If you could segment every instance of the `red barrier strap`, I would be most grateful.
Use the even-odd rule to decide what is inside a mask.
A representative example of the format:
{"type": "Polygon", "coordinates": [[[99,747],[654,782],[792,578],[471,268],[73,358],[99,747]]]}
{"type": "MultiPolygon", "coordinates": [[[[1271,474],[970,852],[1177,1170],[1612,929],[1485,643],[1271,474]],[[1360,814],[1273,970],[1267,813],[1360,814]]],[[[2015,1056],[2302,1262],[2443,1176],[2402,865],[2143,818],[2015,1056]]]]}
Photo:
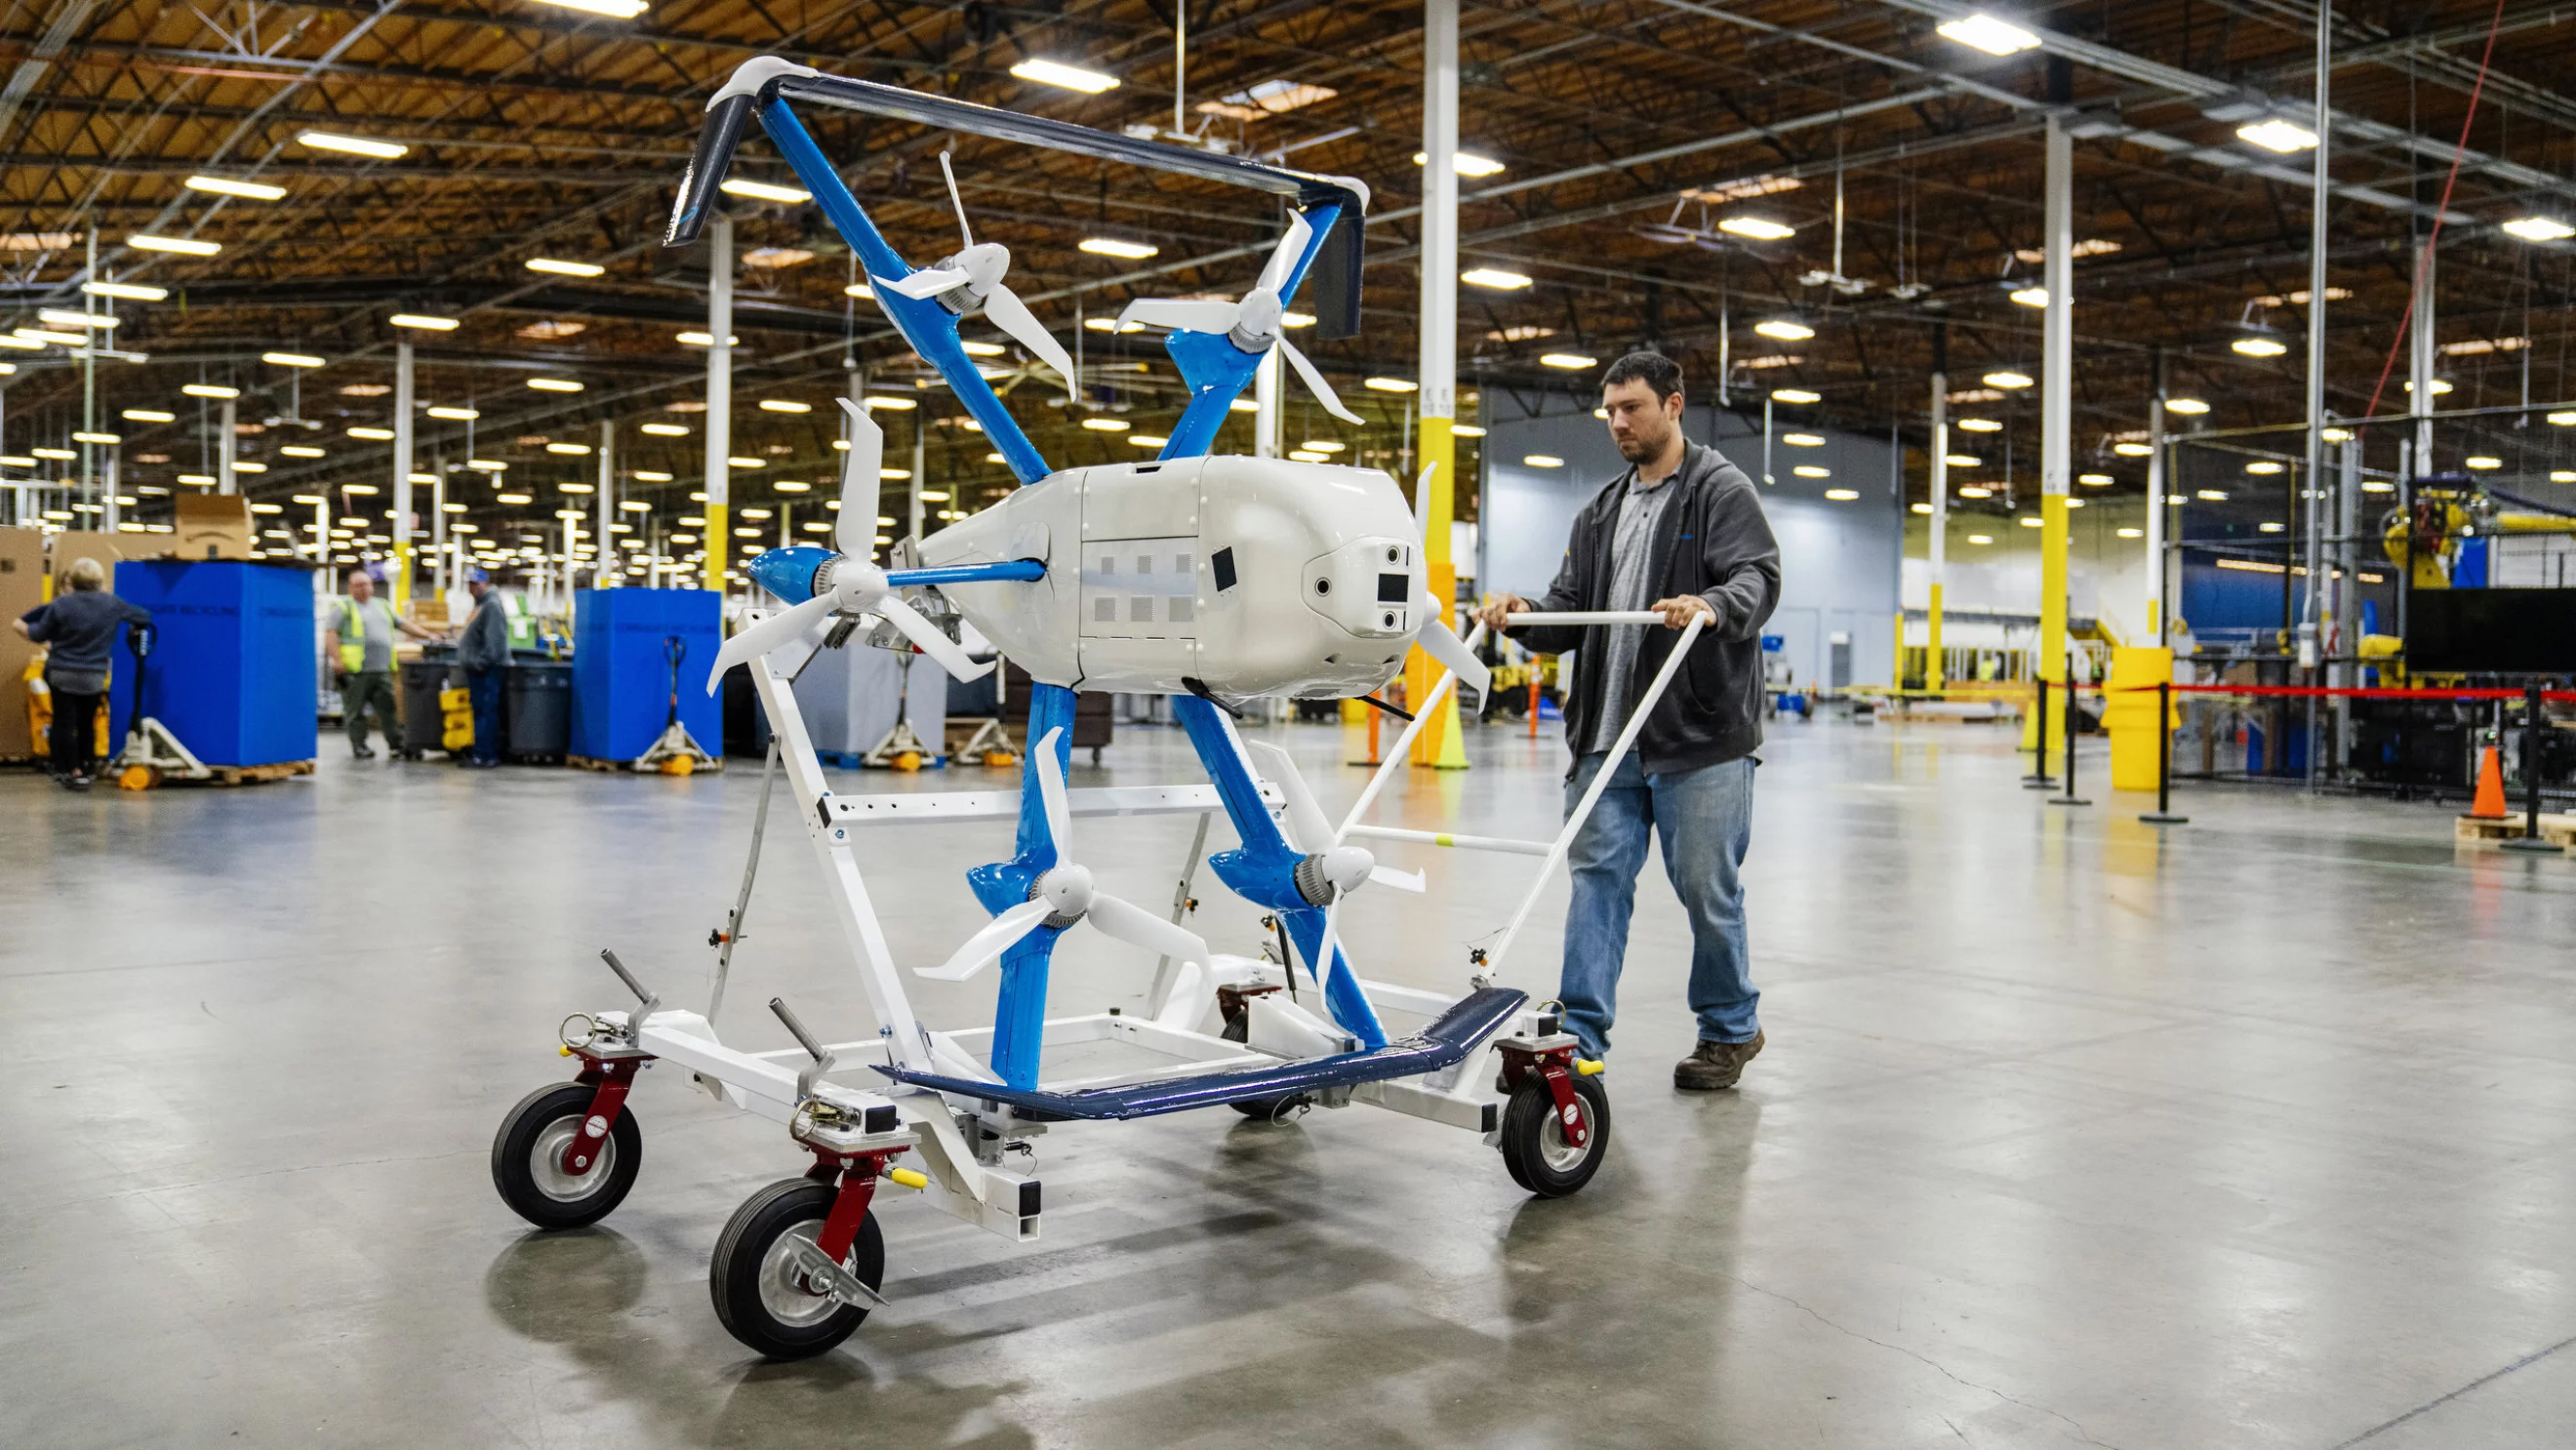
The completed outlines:
{"type": "MultiPolygon", "coordinates": [[[[2177,694],[2216,694],[2305,698],[2339,697],[2344,698],[2443,700],[2527,700],[2528,691],[2502,688],[2443,688],[2347,687],[2227,684],[2220,683],[2173,683],[2163,687],[2177,694]]],[[[2554,703],[2576,703],[2576,691],[2543,691],[2542,699],[2554,703]]],[[[2154,684],[2120,688],[2119,693],[2152,693],[2160,687],[2154,684]]],[[[2105,686],[2095,686],[2106,693],[2112,692],[2105,686]]]]}

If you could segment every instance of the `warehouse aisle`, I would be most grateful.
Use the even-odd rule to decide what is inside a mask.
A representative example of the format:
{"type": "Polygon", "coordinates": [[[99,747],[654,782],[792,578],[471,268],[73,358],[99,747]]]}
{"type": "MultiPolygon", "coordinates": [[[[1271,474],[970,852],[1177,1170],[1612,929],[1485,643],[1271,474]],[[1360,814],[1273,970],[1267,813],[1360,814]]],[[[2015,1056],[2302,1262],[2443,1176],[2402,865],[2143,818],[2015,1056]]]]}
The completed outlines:
{"type": "MultiPolygon", "coordinates": [[[[1020,1249],[896,1197],[885,1212],[891,1306],[820,1361],[764,1366],[717,1326],[703,1286],[707,1249],[740,1199],[802,1166],[781,1135],[650,1073],[635,1098],[647,1149],[635,1194],[597,1230],[534,1236],[494,1198],[485,1159],[501,1111],[563,1070],[551,1041],[564,1013],[624,1003],[594,953],[608,945],[671,1000],[698,1005],[758,787],[756,768],[685,780],[325,761],[317,779],[255,789],[70,797],[22,774],[0,777],[0,1009],[13,1061],[0,1101],[2,1443],[1229,1446],[1260,1444],[1928,1446],[2461,1446],[2543,1444],[2576,1418],[2576,1067],[2568,937],[2576,922],[2576,863],[2455,853],[2434,809],[2200,790],[2165,837],[2103,804],[2069,817],[2016,789],[2000,733],[1781,724],[1763,770],[1749,887],[1768,1048],[1735,1093],[1676,1097],[1667,1073],[1692,1036],[1678,997],[1688,938],[1661,882],[1643,889],[1610,1082],[1617,1113],[1612,1163],[1575,1199],[1528,1201],[1472,1135],[1360,1109],[1256,1126],[1225,1112],[1060,1129],[1041,1141],[1046,1236],[1020,1249]]],[[[866,1020],[802,846],[776,836],[722,1026],[761,1047],[788,1044],[758,1005],[781,993],[827,1032],[866,1020]]],[[[1507,914],[1528,867],[1427,852],[1429,898],[1355,898],[1344,925],[1372,975],[1456,987],[1468,948],[1507,914]]],[[[1557,745],[1474,731],[1475,771],[1407,780],[1401,818],[1538,834],[1555,815],[1557,745]]],[[[899,954],[935,961],[977,921],[958,873],[998,847],[970,827],[889,837],[872,879],[899,954]]],[[[1167,900],[1186,821],[1086,824],[1104,887],[1144,902],[1167,900]]],[[[1141,997],[1151,968],[1076,933],[1060,957],[1059,1005],[1141,997]]],[[[1177,732],[1135,729],[1075,784],[1188,778],[1177,732]]],[[[1359,788],[1338,730],[1275,728],[1332,805],[1359,788]]],[[[1563,887],[1550,886],[1508,981],[1550,986],[1563,887]]],[[[1253,950],[1253,915],[1206,889],[1197,925],[1220,949],[1253,950]]],[[[987,1010],[990,975],[916,998],[939,1021],[987,1010]]],[[[846,789],[937,788],[929,776],[847,778],[846,789]]]]}

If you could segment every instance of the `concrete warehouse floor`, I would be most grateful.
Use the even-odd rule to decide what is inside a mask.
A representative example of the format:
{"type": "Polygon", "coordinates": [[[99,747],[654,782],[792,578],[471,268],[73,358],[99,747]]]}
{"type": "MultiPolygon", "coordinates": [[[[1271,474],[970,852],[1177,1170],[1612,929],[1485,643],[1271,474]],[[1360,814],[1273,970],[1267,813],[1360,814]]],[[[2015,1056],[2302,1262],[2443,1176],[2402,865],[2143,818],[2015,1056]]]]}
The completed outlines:
{"type": "MultiPolygon", "coordinates": [[[[749,825],[757,770],[683,781],[351,763],[331,740],[318,778],[252,789],[68,796],[22,774],[0,782],[0,1443],[15,1445],[1795,1446],[2458,1447],[2563,1444],[2576,1417],[2576,862],[2454,852],[2441,810],[2209,787],[2183,796],[2193,823],[2160,836],[2124,797],[2069,814],[2023,791],[2000,731],[1781,723],[1768,753],[1748,883],[1769,1047],[1736,1093],[1676,1096],[1667,1072],[1689,1043],[1680,914],[1658,879],[1643,890],[1612,1088],[1613,1160],[1579,1197],[1532,1202],[1473,1135],[1362,1108],[1255,1126],[1224,1111],[1061,1129],[1041,1142],[1045,1238],[1021,1248],[888,1194],[889,1308],[819,1361],[763,1365],[717,1326],[703,1281],[710,1244],[743,1197],[804,1163],[782,1134],[649,1073],[636,1095],[646,1157],[633,1197],[596,1230],[535,1235],[496,1200],[485,1159],[502,1110],[565,1069],[551,1043],[566,1012],[626,1004],[594,953],[609,944],[673,1000],[699,1001],[749,825]]],[[[787,1045],[759,1004],[782,991],[831,1036],[867,1021],[806,848],[776,835],[722,1027],[759,1047],[787,1045]]],[[[1421,852],[1434,874],[1429,900],[1362,894],[1345,923],[1373,974],[1456,987],[1466,940],[1500,923],[1531,863],[1421,852]]],[[[1477,732],[1472,774],[1411,776],[1397,805],[1409,822],[1541,833],[1556,814],[1556,744],[1477,732]]],[[[977,921],[958,873],[1002,839],[964,826],[891,837],[872,878],[899,953],[934,962],[977,921]]],[[[1114,892],[1164,901],[1187,822],[1084,822],[1081,853],[1114,892]]],[[[1058,1010],[1135,997],[1151,970],[1079,932],[1067,939],[1058,1010]]],[[[1092,782],[1195,779],[1177,733],[1127,728],[1092,782]]],[[[1330,805],[1358,789],[1337,730],[1281,728],[1330,805]]],[[[1550,886],[1508,980],[1551,988],[1563,886],[1550,886]]],[[[1251,950],[1253,914],[1209,886],[1198,924],[1221,948],[1251,950]]],[[[990,1003],[993,974],[917,998],[933,1021],[964,1022],[990,1003]]],[[[847,775],[850,790],[944,785],[847,775]]]]}

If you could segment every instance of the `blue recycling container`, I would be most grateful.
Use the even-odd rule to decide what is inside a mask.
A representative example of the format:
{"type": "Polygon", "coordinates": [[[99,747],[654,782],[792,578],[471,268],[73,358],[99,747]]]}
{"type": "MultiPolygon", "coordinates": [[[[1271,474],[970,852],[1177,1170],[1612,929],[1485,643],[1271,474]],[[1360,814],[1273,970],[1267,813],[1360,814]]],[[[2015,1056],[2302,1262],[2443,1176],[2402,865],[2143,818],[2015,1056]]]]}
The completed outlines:
{"type": "MultiPolygon", "coordinates": [[[[305,568],[236,561],[125,561],[115,565],[115,590],[120,597],[153,613],[156,639],[143,673],[143,712],[163,722],[198,759],[209,765],[246,767],[314,759],[317,745],[318,637],[311,572],[305,568]]],[[[134,707],[135,660],[120,639],[111,686],[112,738],[121,743],[134,707]]]]}
{"type": "Polygon", "coordinates": [[[712,754],[722,751],[721,702],[705,690],[706,676],[721,646],[721,600],[712,590],[632,588],[578,591],[576,598],[570,752],[575,756],[621,762],[642,755],[662,733],[668,721],[673,680],[670,651],[681,655],[677,678],[680,720],[700,746],[712,754]]]}

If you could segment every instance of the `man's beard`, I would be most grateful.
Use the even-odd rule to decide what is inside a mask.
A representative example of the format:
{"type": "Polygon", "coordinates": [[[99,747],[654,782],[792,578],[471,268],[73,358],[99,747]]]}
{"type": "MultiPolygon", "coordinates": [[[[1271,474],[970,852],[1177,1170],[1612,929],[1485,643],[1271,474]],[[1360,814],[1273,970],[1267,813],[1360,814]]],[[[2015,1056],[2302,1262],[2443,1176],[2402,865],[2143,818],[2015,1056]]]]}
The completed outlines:
{"type": "Polygon", "coordinates": [[[1660,455],[1668,439],[1664,437],[1649,439],[1641,433],[1633,433],[1615,444],[1625,460],[1633,464],[1650,460],[1660,455]]]}

